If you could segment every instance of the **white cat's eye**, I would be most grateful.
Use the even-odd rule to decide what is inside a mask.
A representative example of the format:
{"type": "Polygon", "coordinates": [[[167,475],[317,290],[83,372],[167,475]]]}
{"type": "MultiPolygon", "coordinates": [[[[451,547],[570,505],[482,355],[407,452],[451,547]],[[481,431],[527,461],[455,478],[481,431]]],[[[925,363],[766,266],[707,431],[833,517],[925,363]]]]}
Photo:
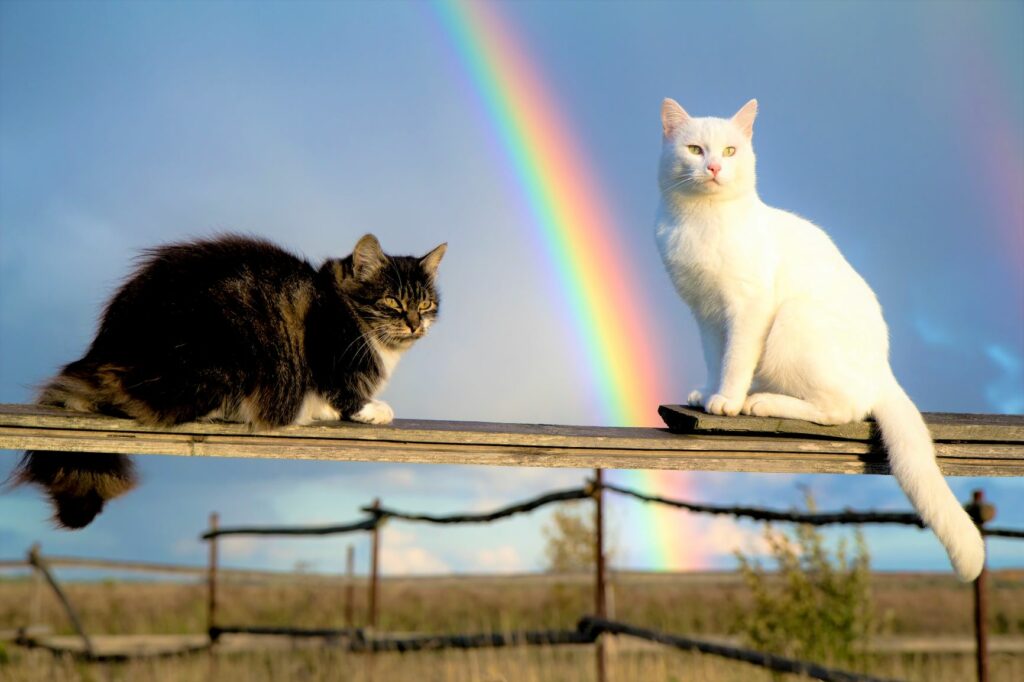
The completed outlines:
{"type": "Polygon", "coordinates": [[[723,156],[728,157],[735,155],[736,151],[736,147],[730,146],[725,148],[723,152],[723,156]]]}
{"type": "Polygon", "coordinates": [[[402,307],[399,301],[393,297],[387,296],[380,301],[386,306],[393,309],[401,311],[402,307]]]}
{"type": "Polygon", "coordinates": [[[697,155],[703,155],[703,150],[700,146],[696,145],[688,145],[687,148],[690,153],[697,155]]]}

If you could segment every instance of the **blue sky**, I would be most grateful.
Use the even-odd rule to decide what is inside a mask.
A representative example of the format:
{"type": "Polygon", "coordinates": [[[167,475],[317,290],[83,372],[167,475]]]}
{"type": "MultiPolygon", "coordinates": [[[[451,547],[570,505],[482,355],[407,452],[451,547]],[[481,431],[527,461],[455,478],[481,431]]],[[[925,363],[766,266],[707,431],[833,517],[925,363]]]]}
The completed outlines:
{"type": "MultiPolygon", "coordinates": [[[[579,344],[506,161],[430,7],[423,3],[141,3],[0,3],[0,402],[28,402],[33,386],[85,351],[102,304],[129,270],[139,248],[228,229],[266,236],[314,260],[347,253],[359,235],[371,230],[394,252],[419,253],[449,241],[441,276],[445,308],[430,335],[404,359],[385,396],[400,417],[594,424],[593,384],[577,360],[579,344]]],[[[730,115],[751,96],[761,101],[755,135],[762,198],[821,224],[877,292],[890,323],[894,371],[923,410],[1022,413],[1024,399],[1024,6],[1010,2],[803,3],[535,2],[502,5],[572,125],[614,210],[626,258],[637,265],[661,334],[676,351],[664,370],[682,396],[704,380],[695,326],[661,269],[652,239],[661,98],[672,95],[694,114],[730,115]]],[[[22,489],[0,496],[0,556],[19,554],[36,539],[50,552],[171,561],[202,561],[204,549],[195,539],[212,509],[227,523],[347,521],[376,493],[392,506],[439,512],[486,508],[580,481],[587,472],[372,464],[299,463],[139,457],[145,484],[80,534],[54,532],[36,491],[22,489]]],[[[541,566],[543,513],[489,528],[435,529],[395,524],[387,530],[385,567],[393,572],[524,570],[541,566]]],[[[808,485],[822,507],[907,507],[900,491],[888,477],[691,474],[699,500],[794,506],[808,485]]],[[[342,567],[346,539],[233,543],[233,560],[249,565],[287,567],[303,559],[322,571],[342,567]]],[[[926,532],[868,529],[877,567],[946,569],[942,548],[926,532]]],[[[962,499],[980,485],[999,507],[999,522],[1024,526],[1024,483],[1010,479],[957,480],[953,486],[962,499]]],[[[635,504],[620,503],[613,517],[622,566],[644,568],[652,557],[630,539],[643,532],[635,504]]],[[[730,544],[757,536],[757,527],[698,520],[715,566],[731,566],[730,544]]],[[[1022,565],[1024,545],[992,541],[994,565],[1022,565]]],[[[0,452],[0,477],[9,473],[17,454],[0,452]]]]}

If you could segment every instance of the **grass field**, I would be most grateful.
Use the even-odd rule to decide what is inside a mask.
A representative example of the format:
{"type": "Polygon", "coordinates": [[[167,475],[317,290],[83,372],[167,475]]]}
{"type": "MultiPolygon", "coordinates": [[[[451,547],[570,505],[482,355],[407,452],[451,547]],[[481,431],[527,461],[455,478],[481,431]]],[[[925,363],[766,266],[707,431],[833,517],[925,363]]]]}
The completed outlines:
{"type": "MultiPolygon", "coordinates": [[[[0,680],[303,680],[446,681],[551,681],[582,682],[595,679],[592,647],[545,647],[362,656],[320,646],[281,647],[114,665],[88,665],[55,658],[50,654],[0,643],[0,680]]],[[[592,587],[588,576],[534,576],[406,578],[383,581],[380,630],[411,632],[471,632],[574,627],[578,617],[591,611],[592,587]]],[[[750,600],[745,587],[735,574],[626,574],[613,575],[612,599],[615,618],[667,632],[714,637],[732,634],[736,617],[750,600]]],[[[66,592],[78,608],[88,632],[97,634],[198,633],[205,631],[205,586],[192,583],[106,581],[65,584],[66,592]]],[[[899,635],[968,637],[972,632],[971,589],[946,576],[923,574],[881,574],[873,577],[873,594],[881,629],[877,639],[899,635]]],[[[343,627],[344,585],[339,581],[230,583],[221,584],[219,623],[343,627]]],[[[642,645],[623,637],[609,654],[610,679],[618,681],[770,680],[774,678],[748,665],[642,645]]],[[[973,679],[973,657],[965,654],[910,653],[866,656],[863,666],[873,674],[900,679],[948,682],[973,679]]],[[[47,623],[58,633],[72,631],[49,589],[37,589],[32,579],[0,581],[0,630],[32,623],[47,623]]],[[[1024,571],[1002,571],[991,574],[991,633],[1024,637],[1024,571]]],[[[1024,653],[993,655],[992,680],[1024,680],[1024,653]]],[[[356,586],[357,626],[365,617],[365,583],[356,586]]]]}

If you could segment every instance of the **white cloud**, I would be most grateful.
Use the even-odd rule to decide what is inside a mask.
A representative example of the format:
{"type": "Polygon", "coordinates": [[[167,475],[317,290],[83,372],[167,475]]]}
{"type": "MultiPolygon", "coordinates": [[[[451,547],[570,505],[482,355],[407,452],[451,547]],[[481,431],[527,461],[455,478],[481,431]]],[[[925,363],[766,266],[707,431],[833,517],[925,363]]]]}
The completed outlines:
{"type": "Polygon", "coordinates": [[[385,527],[381,533],[380,559],[382,572],[388,575],[415,575],[451,573],[451,567],[444,561],[430,551],[416,543],[416,536],[403,530],[392,527],[385,527]]]}
{"type": "Polygon", "coordinates": [[[748,555],[764,556],[770,553],[770,547],[765,537],[763,527],[751,528],[737,524],[733,519],[722,517],[715,517],[701,533],[701,538],[704,542],[704,546],[707,552],[716,555],[732,555],[738,550],[748,555]]]}
{"type": "Polygon", "coordinates": [[[515,573],[525,571],[527,567],[518,550],[513,545],[502,545],[497,547],[478,550],[465,568],[473,572],[478,571],[488,573],[515,573]]]}

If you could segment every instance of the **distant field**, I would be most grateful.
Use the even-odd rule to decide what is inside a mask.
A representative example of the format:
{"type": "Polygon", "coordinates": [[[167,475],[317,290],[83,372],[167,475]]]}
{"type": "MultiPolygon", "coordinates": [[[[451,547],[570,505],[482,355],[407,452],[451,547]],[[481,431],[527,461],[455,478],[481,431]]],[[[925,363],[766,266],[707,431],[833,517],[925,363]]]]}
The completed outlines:
{"type": "MultiPolygon", "coordinates": [[[[382,580],[380,626],[383,630],[442,632],[573,627],[578,617],[592,610],[592,585],[590,575],[538,575],[395,578],[382,580]]],[[[728,634],[738,612],[746,607],[749,597],[746,587],[734,573],[686,573],[682,574],[614,573],[611,580],[610,602],[616,618],[676,633],[728,634]]],[[[204,584],[125,581],[104,581],[64,585],[90,632],[115,634],[204,632],[206,592],[204,584]]],[[[876,610],[886,632],[894,634],[968,634],[972,631],[971,588],[945,574],[881,574],[872,577],[876,610]]],[[[220,624],[303,625],[314,627],[343,626],[344,582],[338,579],[297,582],[222,583],[219,588],[220,624]]],[[[52,624],[57,632],[72,631],[52,594],[45,587],[34,596],[33,580],[0,580],[0,629],[36,622],[52,624]]],[[[1024,570],[991,572],[990,614],[993,634],[1024,634],[1024,570]]],[[[356,625],[364,625],[366,609],[365,581],[358,579],[355,594],[356,625]]]]}
{"type": "MultiPolygon", "coordinates": [[[[382,584],[381,630],[412,632],[470,632],[574,627],[578,617],[591,611],[592,587],[589,576],[506,576],[385,579],[382,584]]],[[[612,580],[612,606],[617,619],[680,634],[719,636],[730,634],[735,617],[748,603],[747,589],[734,573],[672,574],[615,573],[612,580]]],[[[65,584],[65,589],[78,608],[88,631],[95,634],[204,633],[206,586],[193,583],[106,581],[65,584]]],[[[428,653],[376,656],[374,680],[507,682],[560,680],[584,682],[594,679],[590,647],[428,653]]],[[[206,656],[103,667],[110,675],[96,679],[209,680],[210,665],[217,665],[216,679],[273,680],[367,680],[366,658],[323,648],[277,649],[264,651],[223,654],[213,662],[206,656]]],[[[972,632],[971,589],[948,576],[929,574],[878,574],[872,579],[876,608],[884,635],[967,636],[972,632]]],[[[338,579],[299,582],[223,583],[220,588],[220,624],[299,625],[314,627],[343,627],[344,583],[338,579]]],[[[664,650],[625,645],[610,657],[616,681],[771,680],[748,666],[664,650]]],[[[0,580],[0,630],[33,623],[50,624],[58,634],[72,631],[49,589],[37,589],[32,579],[0,580]]],[[[875,655],[870,662],[872,672],[902,679],[948,681],[973,679],[973,658],[962,654],[875,655]]],[[[0,680],[80,680],[83,666],[60,661],[47,654],[0,643],[0,680]]],[[[992,634],[1024,636],[1024,571],[1000,571],[990,575],[992,634]]],[[[1024,653],[993,656],[994,680],[1024,679],[1024,653]]],[[[362,625],[366,610],[365,581],[355,586],[357,625],[362,625]]]]}

